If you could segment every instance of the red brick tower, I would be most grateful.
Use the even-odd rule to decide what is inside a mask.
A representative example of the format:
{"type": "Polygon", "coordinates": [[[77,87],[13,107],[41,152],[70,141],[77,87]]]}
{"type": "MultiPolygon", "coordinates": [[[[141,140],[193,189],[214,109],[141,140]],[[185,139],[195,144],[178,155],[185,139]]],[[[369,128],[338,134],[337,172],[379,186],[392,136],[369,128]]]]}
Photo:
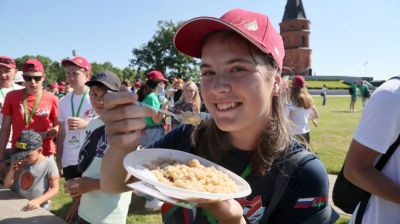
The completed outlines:
{"type": "Polygon", "coordinates": [[[301,0],[288,0],[286,5],[285,10],[282,21],[280,24],[280,33],[283,39],[285,48],[285,56],[283,65],[289,69],[283,69],[283,75],[290,75],[294,73],[294,75],[312,75],[311,62],[311,52],[309,38],[310,40],[310,21],[306,17],[302,2],[301,0]]]}

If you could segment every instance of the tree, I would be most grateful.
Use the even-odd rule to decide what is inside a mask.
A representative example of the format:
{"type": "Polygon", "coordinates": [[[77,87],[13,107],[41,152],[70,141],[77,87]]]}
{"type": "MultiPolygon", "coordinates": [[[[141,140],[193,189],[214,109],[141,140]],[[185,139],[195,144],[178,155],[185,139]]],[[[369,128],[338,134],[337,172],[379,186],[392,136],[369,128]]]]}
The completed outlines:
{"type": "Polygon", "coordinates": [[[138,48],[134,48],[132,51],[133,55],[130,66],[138,71],[139,74],[142,70],[145,73],[154,69],[161,71],[168,77],[179,77],[186,78],[191,77],[195,80],[199,80],[198,61],[177,51],[173,45],[173,36],[179,25],[180,24],[175,24],[171,21],[159,21],[158,24],[159,29],[150,41],[138,48]]]}
{"type": "Polygon", "coordinates": [[[26,55],[15,59],[17,67],[18,70],[22,70],[22,66],[25,61],[30,58],[35,58],[41,62],[44,68],[44,69],[46,76],[46,83],[50,83],[57,82],[63,80],[65,80],[65,72],[60,63],[56,61],[51,60],[49,57],[38,55],[36,56],[26,55]]]}

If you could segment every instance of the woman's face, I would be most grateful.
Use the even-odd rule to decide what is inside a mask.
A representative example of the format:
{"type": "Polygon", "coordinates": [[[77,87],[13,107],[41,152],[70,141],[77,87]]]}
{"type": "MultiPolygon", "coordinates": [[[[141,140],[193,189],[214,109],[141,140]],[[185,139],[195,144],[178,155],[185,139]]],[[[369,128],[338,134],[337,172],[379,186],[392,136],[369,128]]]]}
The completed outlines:
{"type": "MultiPolygon", "coordinates": [[[[240,135],[244,135],[249,136],[258,134],[265,124],[265,123],[271,116],[271,106],[273,85],[275,80],[267,72],[266,66],[260,57],[252,57],[247,43],[238,37],[234,36],[227,39],[225,34],[216,34],[210,37],[204,45],[202,51],[202,60],[200,68],[201,74],[201,93],[205,104],[219,128],[232,134],[236,132],[240,135]]],[[[252,52],[258,52],[255,48],[252,52]]]]}
{"type": "Polygon", "coordinates": [[[184,88],[184,92],[185,100],[190,100],[194,98],[196,93],[197,88],[194,83],[191,83],[187,85],[184,88]]]}

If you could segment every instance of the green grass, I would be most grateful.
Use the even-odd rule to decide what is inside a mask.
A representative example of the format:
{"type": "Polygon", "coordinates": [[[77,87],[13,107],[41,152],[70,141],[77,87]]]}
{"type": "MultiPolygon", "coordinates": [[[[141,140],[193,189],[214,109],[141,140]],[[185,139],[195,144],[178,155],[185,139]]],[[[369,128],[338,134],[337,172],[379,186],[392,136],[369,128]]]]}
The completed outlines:
{"type": "MultiPolygon", "coordinates": [[[[329,81],[311,80],[307,80],[306,82],[308,90],[309,89],[320,89],[323,87],[324,83],[328,89],[348,89],[349,87],[350,86],[343,81],[344,80],[329,81]]],[[[288,82],[291,83],[291,81],[288,82]]]]}
{"type": "Polygon", "coordinates": [[[355,106],[357,112],[349,112],[349,108],[350,96],[340,97],[328,97],[326,106],[321,106],[322,102],[322,97],[314,97],[319,112],[318,127],[314,128],[311,124],[311,145],[312,151],[317,153],[325,165],[329,173],[334,174],[338,174],[340,170],[352,138],[352,136],[356,128],[361,115],[362,107],[359,99],[355,106]]]}
{"type": "MultiPolygon", "coordinates": [[[[316,104],[319,111],[318,128],[311,127],[311,147],[312,151],[316,152],[325,165],[329,173],[336,174],[339,172],[346,154],[354,132],[356,128],[361,115],[361,105],[360,100],[357,101],[356,108],[358,112],[352,113],[349,112],[349,96],[341,97],[328,97],[327,106],[321,106],[322,98],[318,96],[314,98],[316,104]]],[[[157,212],[143,212],[144,199],[133,196],[133,198],[129,212],[127,222],[129,224],[153,224],[162,223],[160,214],[157,212]]],[[[64,219],[67,212],[71,204],[71,198],[66,194],[64,194],[63,188],[64,180],[60,179],[60,193],[52,201],[52,207],[51,211],[58,216],[64,219]]],[[[335,223],[340,224],[349,223],[348,217],[342,217],[335,223]]]]}

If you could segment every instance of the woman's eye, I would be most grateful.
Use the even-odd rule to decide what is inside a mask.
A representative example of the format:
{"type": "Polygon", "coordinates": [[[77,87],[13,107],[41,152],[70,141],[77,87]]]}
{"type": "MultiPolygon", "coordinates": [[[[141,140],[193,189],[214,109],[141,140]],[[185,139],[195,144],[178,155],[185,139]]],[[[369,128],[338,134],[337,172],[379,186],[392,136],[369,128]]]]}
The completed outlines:
{"type": "Polygon", "coordinates": [[[244,68],[240,67],[234,67],[233,69],[232,67],[232,72],[240,72],[246,70],[244,68]]]}
{"type": "Polygon", "coordinates": [[[216,74],[214,72],[210,71],[203,71],[205,72],[201,72],[201,76],[210,76],[216,74]]]}

